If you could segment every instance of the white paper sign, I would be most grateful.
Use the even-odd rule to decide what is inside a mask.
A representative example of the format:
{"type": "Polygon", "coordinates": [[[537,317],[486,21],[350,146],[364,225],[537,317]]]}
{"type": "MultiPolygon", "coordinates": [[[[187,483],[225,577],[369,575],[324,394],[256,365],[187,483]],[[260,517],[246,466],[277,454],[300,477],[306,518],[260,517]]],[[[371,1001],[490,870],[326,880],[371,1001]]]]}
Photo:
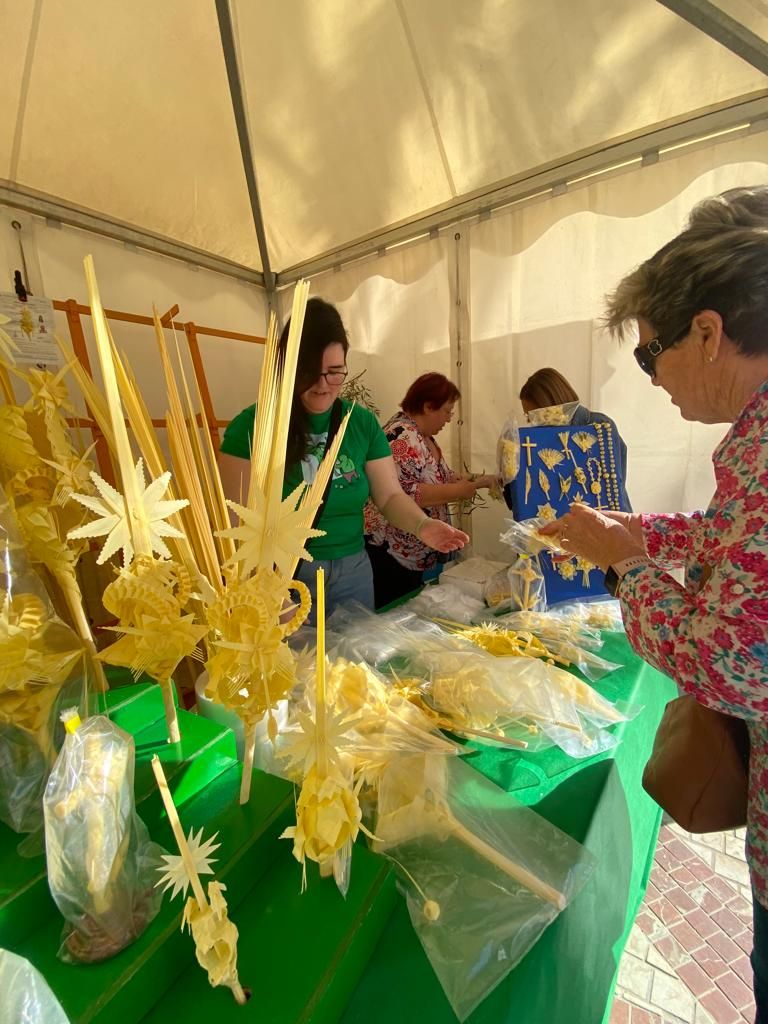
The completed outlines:
{"type": "Polygon", "coordinates": [[[51,300],[29,296],[24,303],[13,293],[0,293],[0,322],[3,330],[13,339],[19,350],[13,353],[13,358],[17,365],[36,365],[41,368],[55,367],[61,365],[61,354],[54,340],[54,312],[51,300]],[[8,322],[3,322],[2,318],[8,318],[8,322]]]}

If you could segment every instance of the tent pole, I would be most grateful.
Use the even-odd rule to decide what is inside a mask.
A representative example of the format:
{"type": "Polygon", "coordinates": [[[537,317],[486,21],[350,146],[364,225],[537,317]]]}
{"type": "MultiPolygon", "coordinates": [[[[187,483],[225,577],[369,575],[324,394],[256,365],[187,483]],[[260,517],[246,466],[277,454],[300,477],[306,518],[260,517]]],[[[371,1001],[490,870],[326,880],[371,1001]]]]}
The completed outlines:
{"type": "Polygon", "coordinates": [[[256,177],[240,72],[237,55],[229,0],[216,0],[215,4],[233,111],[251,208],[262,265],[268,308],[280,317],[276,299],[276,279],[271,266],[256,177]]]}
{"type": "Polygon", "coordinates": [[[729,15],[709,0],[658,0],[659,3],[701,31],[757,69],[764,75],[768,75],[768,42],[753,32],[742,23],[729,15]]]}

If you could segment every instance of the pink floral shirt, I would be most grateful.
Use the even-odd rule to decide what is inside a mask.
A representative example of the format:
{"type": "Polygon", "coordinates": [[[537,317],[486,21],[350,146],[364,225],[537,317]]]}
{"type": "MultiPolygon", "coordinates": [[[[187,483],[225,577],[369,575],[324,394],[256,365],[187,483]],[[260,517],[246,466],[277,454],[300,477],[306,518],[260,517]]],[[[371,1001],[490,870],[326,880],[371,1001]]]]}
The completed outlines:
{"type": "MultiPolygon", "coordinates": [[[[383,428],[391,449],[402,488],[417,504],[421,505],[421,489],[424,484],[441,484],[453,482],[456,478],[447,465],[439,448],[433,440],[438,453],[436,458],[414,420],[403,411],[393,416],[383,428]]],[[[381,546],[386,540],[391,555],[406,568],[416,571],[432,568],[438,560],[438,554],[411,534],[395,528],[386,521],[370,502],[366,512],[366,534],[370,535],[370,543],[381,546]]],[[[425,508],[425,513],[450,524],[450,516],[446,504],[425,508]]]]}
{"type": "Polygon", "coordinates": [[[768,909],[768,380],[750,400],[712,456],[717,488],[708,510],[691,514],[643,515],[642,522],[647,551],[654,563],[630,571],[620,584],[619,592],[628,638],[637,652],[705,705],[746,720],[751,741],[747,849],[753,886],[761,904],[768,909]],[[685,566],[685,586],[678,584],[664,569],[685,566]]]}

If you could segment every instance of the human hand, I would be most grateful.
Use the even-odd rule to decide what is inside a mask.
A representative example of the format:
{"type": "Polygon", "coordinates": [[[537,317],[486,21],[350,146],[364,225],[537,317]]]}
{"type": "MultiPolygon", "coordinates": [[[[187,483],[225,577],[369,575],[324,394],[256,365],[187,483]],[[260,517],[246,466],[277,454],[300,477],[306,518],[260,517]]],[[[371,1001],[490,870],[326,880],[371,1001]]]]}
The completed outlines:
{"type": "Polygon", "coordinates": [[[645,540],[642,527],[642,516],[638,513],[632,513],[608,510],[602,513],[605,517],[621,524],[628,530],[637,544],[645,549],[645,540]]]}
{"type": "Polygon", "coordinates": [[[476,489],[484,489],[493,487],[499,483],[499,477],[494,474],[483,474],[474,478],[474,484],[476,489]]]}
{"type": "Polygon", "coordinates": [[[598,566],[604,571],[611,565],[629,557],[646,554],[642,541],[638,541],[629,528],[620,521],[583,503],[574,503],[567,514],[554,522],[546,524],[539,532],[544,536],[556,537],[567,556],[576,555],[598,566]]]}
{"type": "Polygon", "coordinates": [[[443,553],[447,553],[463,548],[469,541],[469,535],[440,520],[430,518],[422,521],[416,535],[425,545],[443,553]]]}

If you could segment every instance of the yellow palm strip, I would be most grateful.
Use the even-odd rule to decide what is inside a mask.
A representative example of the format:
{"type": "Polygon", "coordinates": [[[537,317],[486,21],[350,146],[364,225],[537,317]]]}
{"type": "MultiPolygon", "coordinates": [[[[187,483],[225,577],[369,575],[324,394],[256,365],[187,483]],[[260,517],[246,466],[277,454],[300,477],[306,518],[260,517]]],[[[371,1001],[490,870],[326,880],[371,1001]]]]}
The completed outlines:
{"type": "Polygon", "coordinates": [[[81,364],[71,346],[56,335],[55,340],[76,381],[87,406],[106,442],[112,456],[116,456],[116,444],[108,407],[102,395],[90,375],[81,364]]]}
{"type": "MultiPolygon", "coordinates": [[[[136,382],[135,376],[125,354],[120,355],[110,332],[113,358],[121,396],[136,442],[147,467],[151,479],[156,479],[168,471],[166,460],[158,441],[151,417],[136,382]]],[[[174,559],[182,563],[193,578],[197,578],[199,561],[188,538],[191,519],[188,506],[169,516],[169,521],[184,536],[166,538],[174,559]]],[[[168,500],[177,500],[179,495],[171,479],[166,493],[168,500]]]]}
{"type": "Polygon", "coordinates": [[[278,346],[279,342],[276,317],[271,313],[260,379],[253,433],[251,440],[251,469],[249,486],[246,504],[248,508],[255,508],[256,492],[265,493],[267,484],[272,443],[272,431],[277,412],[279,388],[278,367],[278,346]]]}
{"type": "MultiPolygon", "coordinates": [[[[203,404],[198,379],[193,373],[193,379],[195,383],[196,409],[201,412],[204,449],[206,453],[216,511],[215,520],[218,530],[222,530],[230,525],[230,520],[216,454],[208,427],[202,414],[203,404]]],[[[228,561],[235,555],[235,542],[229,537],[217,537],[222,562],[228,561]]]]}
{"type": "Polygon", "coordinates": [[[169,405],[167,416],[168,431],[174,465],[180,483],[190,503],[191,520],[193,527],[190,532],[198,557],[200,567],[217,590],[221,588],[221,569],[215,543],[198,476],[193,452],[185,420],[184,411],[167,347],[163,328],[155,308],[153,312],[155,332],[166,382],[166,389],[169,405]]]}
{"type": "Polygon", "coordinates": [[[115,447],[126,508],[128,523],[135,555],[152,558],[153,552],[140,494],[127,430],[124,419],[106,319],[100,298],[92,256],[87,256],[84,261],[85,272],[89,295],[97,350],[101,367],[105,393],[115,439],[115,447]]]}
{"type": "Polygon", "coordinates": [[[271,424],[272,431],[269,464],[264,490],[265,506],[264,527],[261,556],[261,566],[268,569],[272,567],[274,559],[270,537],[279,520],[286,463],[286,452],[290,415],[293,399],[295,378],[309,286],[309,282],[300,279],[295,288],[289,333],[285,353],[281,354],[278,366],[279,382],[279,394],[275,418],[271,424]]]}
{"type": "Polygon", "coordinates": [[[193,405],[178,340],[174,332],[178,367],[183,388],[186,408],[185,415],[195,460],[198,483],[203,496],[207,513],[207,522],[212,542],[217,552],[220,565],[224,563],[230,555],[234,554],[234,544],[228,537],[215,537],[215,531],[229,526],[229,519],[218,469],[204,416],[200,413],[200,426],[198,426],[198,410],[193,405]],[[200,436],[201,431],[207,440],[209,448],[205,449],[200,436]]]}
{"type": "MultiPolygon", "coordinates": [[[[352,411],[350,408],[341,423],[338,431],[328,451],[320,464],[312,485],[306,489],[301,499],[298,510],[301,517],[296,525],[309,530],[314,520],[337,460],[339,452],[352,411]]],[[[299,560],[298,556],[294,561],[291,571],[291,577],[295,574],[299,560]]]]}

